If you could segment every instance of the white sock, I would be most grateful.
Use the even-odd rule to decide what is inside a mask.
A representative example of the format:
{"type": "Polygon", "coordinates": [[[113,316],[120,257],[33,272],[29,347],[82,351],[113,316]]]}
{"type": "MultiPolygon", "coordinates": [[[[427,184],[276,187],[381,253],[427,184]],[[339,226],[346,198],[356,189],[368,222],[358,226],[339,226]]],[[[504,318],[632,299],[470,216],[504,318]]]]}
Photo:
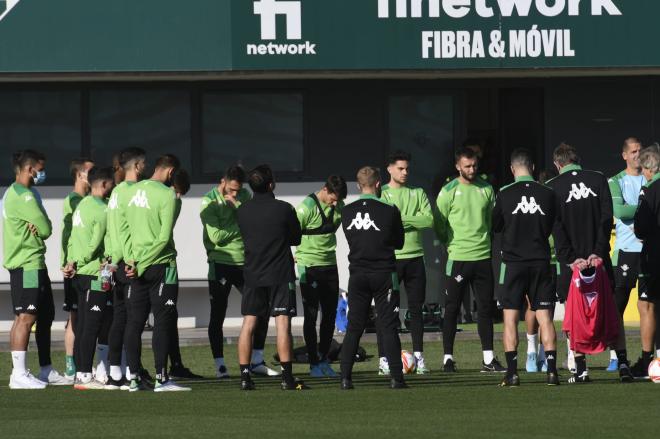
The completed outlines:
{"type": "Polygon", "coordinates": [[[448,360],[450,360],[454,361],[454,358],[452,354],[446,354],[444,355],[443,364],[446,364],[448,360]]]}
{"type": "Polygon", "coordinates": [[[114,380],[119,382],[122,378],[122,371],[120,366],[110,366],[110,377],[114,380]]]}
{"type": "Polygon", "coordinates": [[[219,357],[214,359],[216,367],[216,369],[218,369],[222,366],[225,366],[224,358],[223,357],[219,357]]]}
{"type": "Polygon", "coordinates": [[[83,373],[78,371],[77,373],[76,371],[76,380],[81,380],[83,375],[83,373]]]}
{"type": "Polygon", "coordinates": [[[12,374],[19,376],[24,374],[27,372],[26,359],[26,351],[11,351],[12,359],[12,363],[13,367],[12,374]]]}
{"type": "Polygon", "coordinates": [[[419,360],[423,358],[423,352],[417,351],[414,352],[414,357],[419,360]]]}
{"type": "Polygon", "coordinates": [[[659,349],[657,350],[656,351],[656,358],[660,358],[660,349],[659,349]]]}
{"type": "Polygon", "coordinates": [[[53,369],[52,365],[48,365],[40,368],[40,377],[47,378],[53,369]]]}
{"type": "Polygon", "coordinates": [[[255,364],[260,364],[265,361],[264,360],[264,350],[253,350],[252,352],[251,363],[257,365],[255,364]]]}
{"type": "Polygon", "coordinates": [[[536,348],[538,341],[538,334],[527,334],[527,354],[534,353],[536,353],[536,348]]]}
{"type": "Polygon", "coordinates": [[[98,363],[96,367],[96,377],[103,377],[107,376],[108,370],[108,351],[109,353],[108,345],[104,345],[98,344],[96,350],[96,356],[98,363]]]}
{"type": "Polygon", "coordinates": [[[81,373],[81,381],[85,383],[87,383],[91,381],[92,379],[92,374],[90,373],[81,373]]]}
{"type": "Polygon", "coordinates": [[[616,351],[611,349],[610,352],[610,359],[613,360],[618,360],[618,358],[616,352],[616,351]]]}
{"type": "Polygon", "coordinates": [[[494,359],[494,352],[491,350],[487,350],[489,351],[483,351],[483,359],[485,364],[490,364],[494,359]]]}

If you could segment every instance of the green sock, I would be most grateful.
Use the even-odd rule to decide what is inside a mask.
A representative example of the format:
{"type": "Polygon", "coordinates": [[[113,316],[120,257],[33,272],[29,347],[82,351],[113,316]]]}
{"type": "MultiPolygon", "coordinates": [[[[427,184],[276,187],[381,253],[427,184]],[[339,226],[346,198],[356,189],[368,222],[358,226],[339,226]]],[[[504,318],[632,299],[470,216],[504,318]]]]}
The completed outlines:
{"type": "Polygon", "coordinates": [[[74,356],[66,355],[65,360],[66,366],[66,370],[65,372],[67,376],[74,376],[76,373],[76,369],[74,360],[74,356]]]}

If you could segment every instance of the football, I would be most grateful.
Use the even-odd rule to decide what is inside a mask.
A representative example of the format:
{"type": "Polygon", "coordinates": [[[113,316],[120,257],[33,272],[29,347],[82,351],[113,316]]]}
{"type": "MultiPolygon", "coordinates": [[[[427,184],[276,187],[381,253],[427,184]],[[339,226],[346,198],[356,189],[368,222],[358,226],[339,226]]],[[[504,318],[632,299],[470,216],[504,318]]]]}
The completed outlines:
{"type": "Polygon", "coordinates": [[[660,384],[660,359],[656,357],[650,364],[648,370],[648,374],[651,381],[655,383],[660,384]]]}
{"type": "Polygon", "coordinates": [[[413,374],[416,370],[416,360],[414,356],[410,351],[402,350],[401,354],[402,366],[403,364],[402,370],[404,374],[413,374]]]}

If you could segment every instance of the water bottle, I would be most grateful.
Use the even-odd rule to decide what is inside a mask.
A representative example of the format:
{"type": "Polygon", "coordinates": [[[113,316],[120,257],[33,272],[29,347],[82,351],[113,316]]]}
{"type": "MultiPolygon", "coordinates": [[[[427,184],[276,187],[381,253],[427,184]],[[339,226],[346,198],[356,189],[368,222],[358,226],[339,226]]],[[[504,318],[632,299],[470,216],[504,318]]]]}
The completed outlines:
{"type": "Polygon", "coordinates": [[[112,273],[109,268],[109,264],[105,264],[101,272],[101,282],[102,290],[105,291],[110,291],[112,287],[111,283],[112,277],[112,273]]]}

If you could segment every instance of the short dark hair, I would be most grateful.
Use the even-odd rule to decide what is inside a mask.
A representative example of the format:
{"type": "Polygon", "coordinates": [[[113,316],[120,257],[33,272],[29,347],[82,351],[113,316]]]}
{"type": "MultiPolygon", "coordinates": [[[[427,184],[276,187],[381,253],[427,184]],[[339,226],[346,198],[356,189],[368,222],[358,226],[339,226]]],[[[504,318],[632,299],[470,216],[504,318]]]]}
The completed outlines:
{"type": "Polygon", "coordinates": [[[88,175],[88,181],[91,187],[97,182],[108,181],[114,181],[114,171],[112,167],[97,167],[95,166],[89,170],[88,175]]]}
{"type": "Polygon", "coordinates": [[[179,193],[183,195],[187,194],[190,189],[191,184],[190,181],[190,177],[187,171],[182,168],[178,168],[174,173],[172,180],[172,187],[174,188],[175,192],[179,193]]]}
{"type": "Polygon", "coordinates": [[[17,173],[27,165],[35,165],[41,161],[45,161],[46,159],[45,155],[37,151],[29,149],[25,149],[27,150],[18,151],[12,154],[12,166],[15,172],[17,173]]]}
{"type": "Polygon", "coordinates": [[[530,171],[532,170],[534,163],[531,152],[527,149],[523,148],[517,148],[512,152],[510,162],[511,166],[524,167],[530,171]]]}
{"type": "Polygon", "coordinates": [[[225,171],[223,178],[226,181],[236,181],[242,184],[246,181],[246,173],[242,166],[238,165],[233,165],[228,167],[225,171]]]}
{"type": "Polygon", "coordinates": [[[623,143],[622,150],[624,152],[626,152],[631,144],[639,144],[641,147],[641,143],[639,139],[635,137],[630,137],[626,139],[625,139],[623,143]]]}
{"type": "Polygon", "coordinates": [[[361,188],[367,187],[371,188],[375,187],[377,183],[381,180],[380,170],[376,167],[372,166],[365,166],[360,169],[357,174],[357,181],[361,188]]]}
{"type": "Polygon", "coordinates": [[[165,154],[160,156],[156,162],[155,167],[157,169],[162,168],[160,169],[167,168],[173,168],[175,171],[181,167],[180,161],[175,155],[171,154],[165,154]]]}
{"type": "Polygon", "coordinates": [[[561,166],[565,166],[571,164],[580,164],[580,158],[575,148],[572,146],[564,142],[563,142],[558,146],[556,147],[553,153],[553,161],[561,166]]]}
{"type": "Polygon", "coordinates": [[[342,176],[334,175],[330,175],[327,180],[324,187],[326,188],[329,193],[337,195],[340,200],[346,199],[347,195],[347,187],[346,180],[342,176]]]}
{"type": "Polygon", "coordinates": [[[457,148],[455,152],[455,162],[458,163],[458,162],[461,158],[474,159],[478,159],[478,156],[475,151],[471,148],[467,146],[460,146],[462,147],[457,148]]]}
{"type": "Polygon", "coordinates": [[[70,163],[70,173],[71,177],[75,183],[77,176],[77,174],[83,171],[85,163],[95,163],[92,159],[84,157],[80,158],[73,159],[70,163]]]}
{"type": "Polygon", "coordinates": [[[140,160],[144,160],[146,157],[146,153],[143,149],[136,147],[129,147],[120,151],[118,158],[119,165],[125,170],[132,162],[140,160]]]}
{"type": "Polygon", "coordinates": [[[405,151],[399,150],[397,150],[393,152],[388,156],[388,166],[394,164],[398,161],[405,161],[410,162],[412,158],[411,154],[405,151]]]}
{"type": "Polygon", "coordinates": [[[274,181],[272,170],[269,165],[264,164],[256,167],[248,173],[248,181],[249,185],[253,192],[262,194],[268,192],[271,185],[274,181]]]}

